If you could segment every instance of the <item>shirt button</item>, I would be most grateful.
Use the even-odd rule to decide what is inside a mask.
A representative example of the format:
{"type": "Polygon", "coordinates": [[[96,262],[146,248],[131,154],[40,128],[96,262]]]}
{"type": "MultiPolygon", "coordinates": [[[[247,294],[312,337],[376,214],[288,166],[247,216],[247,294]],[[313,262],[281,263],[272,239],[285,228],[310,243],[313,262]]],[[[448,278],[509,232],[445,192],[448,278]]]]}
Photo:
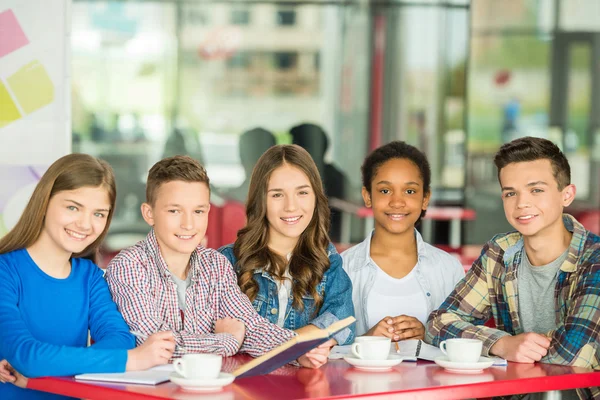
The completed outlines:
{"type": "Polygon", "coordinates": [[[431,296],[429,292],[427,292],[427,295],[428,297],[431,296]]]}
{"type": "Polygon", "coordinates": [[[278,310],[276,308],[272,308],[271,310],[271,314],[275,315],[276,313],[277,315],[278,310]]]}

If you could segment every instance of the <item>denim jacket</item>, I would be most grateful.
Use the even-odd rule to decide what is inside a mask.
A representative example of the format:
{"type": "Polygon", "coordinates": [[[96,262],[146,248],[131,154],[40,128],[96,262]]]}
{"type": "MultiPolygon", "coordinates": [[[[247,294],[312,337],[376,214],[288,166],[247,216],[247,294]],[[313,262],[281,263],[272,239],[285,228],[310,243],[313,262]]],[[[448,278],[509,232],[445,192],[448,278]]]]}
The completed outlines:
{"type": "MultiPolygon", "coordinates": [[[[415,228],[415,235],[417,243],[418,261],[415,267],[417,279],[426,296],[428,314],[438,308],[455,287],[456,283],[462,279],[465,275],[463,267],[457,259],[449,254],[424,242],[419,232],[415,228]]],[[[374,283],[377,267],[370,255],[372,232],[364,241],[347,250],[342,253],[343,267],[351,279],[353,287],[353,299],[356,310],[356,335],[363,335],[372,327],[368,326],[367,300],[374,283]]]]}
{"type": "MultiPolygon", "coordinates": [[[[337,252],[334,246],[330,243],[327,249],[330,263],[330,267],[324,274],[322,279],[317,288],[318,293],[323,297],[323,303],[318,313],[314,316],[314,299],[309,294],[303,297],[304,308],[301,312],[292,306],[293,298],[290,296],[286,310],[284,328],[292,330],[298,329],[310,324],[322,329],[337,321],[354,315],[354,309],[352,301],[352,284],[348,276],[342,267],[342,258],[337,252]]],[[[252,303],[258,313],[273,323],[277,324],[279,307],[278,288],[276,282],[270,274],[263,270],[257,270],[254,274],[254,279],[258,282],[259,290],[257,295],[252,303]]],[[[354,324],[333,336],[340,346],[353,343],[355,329],[354,324]]],[[[236,270],[240,270],[233,249],[233,243],[218,249],[229,260],[236,270]]]]}

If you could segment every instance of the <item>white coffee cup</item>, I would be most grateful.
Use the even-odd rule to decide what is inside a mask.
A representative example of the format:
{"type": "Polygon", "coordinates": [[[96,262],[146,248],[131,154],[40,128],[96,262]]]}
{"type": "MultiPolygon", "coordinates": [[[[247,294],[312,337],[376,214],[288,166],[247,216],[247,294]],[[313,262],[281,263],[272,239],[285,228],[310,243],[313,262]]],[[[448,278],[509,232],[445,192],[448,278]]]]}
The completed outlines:
{"type": "Polygon", "coordinates": [[[189,379],[213,379],[218,377],[221,371],[222,359],[221,355],[209,354],[185,354],[181,358],[174,361],[173,366],[176,372],[182,376],[189,379]]]}
{"type": "Polygon", "coordinates": [[[442,352],[447,356],[450,361],[457,362],[470,363],[477,362],[481,356],[483,342],[477,339],[459,338],[455,338],[453,339],[449,339],[441,342],[439,347],[442,352]]]}
{"type": "Polygon", "coordinates": [[[386,337],[372,336],[363,336],[361,337],[357,337],[352,345],[351,350],[354,356],[360,359],[371,360],[387,360],[390,353],[391,339],[386,337]]]}

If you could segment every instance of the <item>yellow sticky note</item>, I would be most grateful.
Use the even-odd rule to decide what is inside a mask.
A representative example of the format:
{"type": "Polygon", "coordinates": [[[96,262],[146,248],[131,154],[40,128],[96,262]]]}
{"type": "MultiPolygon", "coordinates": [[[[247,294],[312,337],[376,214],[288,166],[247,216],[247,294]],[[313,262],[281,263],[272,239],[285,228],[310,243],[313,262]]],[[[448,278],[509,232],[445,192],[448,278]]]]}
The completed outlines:
{"type": "Polygon", "coordinates": [[[23,111],[28,114],[52,102],[54,98],[54,86],[45,68],[40,62],[36,60],[22,67],[7,79],[8,84],[16,98],[23,111]]]}
{"type": "Polygon", "coordinates": [[[22,117],[9,93],[7,89],[4,85],[2,81],[0,81],[0,128],[22,117]]]}

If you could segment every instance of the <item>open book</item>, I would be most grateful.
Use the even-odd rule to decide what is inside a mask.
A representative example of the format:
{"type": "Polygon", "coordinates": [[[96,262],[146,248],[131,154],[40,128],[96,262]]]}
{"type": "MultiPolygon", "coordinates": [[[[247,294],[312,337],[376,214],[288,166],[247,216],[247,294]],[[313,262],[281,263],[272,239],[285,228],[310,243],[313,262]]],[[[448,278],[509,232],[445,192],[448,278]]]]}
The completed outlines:
{"type": "Polygon", "coordinates": [[[438,348],[431,345],[427,344],[421,340],[415,339],[405,340],[391,344],[395,347],[396,353],[404,358],[415,358],[427,360],[434,361],[436,357],[444,356],[444,353],[438,348]]]}
{"type": "Polygon", "coordinates": [[[313,332],[300,334],[261,356],[256,358],[233,371],[233,375],[239,378],[266,374],[295,360],[312,349],[329,340],[333,335],[349,326],[355,322],[355,318],[351,316],[336,322],[327,327],[313,332]]]}

